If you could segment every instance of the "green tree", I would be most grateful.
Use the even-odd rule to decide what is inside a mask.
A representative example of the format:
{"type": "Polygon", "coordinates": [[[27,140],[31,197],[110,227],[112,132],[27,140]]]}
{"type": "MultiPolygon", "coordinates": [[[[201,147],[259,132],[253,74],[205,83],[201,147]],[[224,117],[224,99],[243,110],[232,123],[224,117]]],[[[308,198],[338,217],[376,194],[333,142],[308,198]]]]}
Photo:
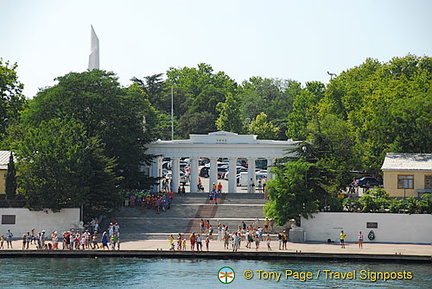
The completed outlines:
{"type": "Polygon", "coordinates": [[[216,121],[216,126],[217,130],[221,130],[231,132],[240,133],[244,133],[244,126],[243,121],[241,115],[240,107],[238,99],[231,94],[228,94],[226,98],[225,102],[218,103],[216,108],[219,113],[219,117],[216,121]]]}
{"type": "Polygon", "coordinates": [[[29,108],[23,115],[23,126],[28,127],[38,127],[41,122],[56,118],[65,119],[72,119],[82,124],[88,138],[96,138],[100,139],[103,151],[107,158],[116,160],[114,171],[117,176],[122,178],[121,186],[131,188],[148,188],[153,181],[142,173],[140,169],[143,163],[147,162],[149,156],[145,155],[145,149],[144,144],[155,138],[156,132],[151,129],[156,122],[156,114],[140,88],[136,85],[123,89],[118,82],[117,78],[113,73],[99,70],[93,70],[81,73],[70,73],[58,78],[58,84],[39,92],[32,102],[29,108]]]}
{"type": "Polygon", "coordinates": [[[318,111],[318,102],[324,97],[325,85],[319,82],[306,82],[306,88],[301,91],[294,99],[292,112],[288,116],[288,121],[286,134],[288,138],[299,140],[307,140],[310,136],[310,132],[308,129],[308,124],[316,120],[318,111]]]}
{"type": "Polygon", "coordinates": [[[17,140],[15,144],[17,151],[19,178],[19,187],[26,200],[29,207],[36,210],[47,208],[58,211],[66,207],[79,207],[84,204],[86,214],[107,212],[109,208],[103,204],[113,203],[119,200],[118,191],[116,187],[118,180],[112,170],[114,162],[103,155],[100,142],[97,138],[88,138],[84,126],[72,119],[62,119],[54,118],[48,121],[42,121],[37,127],[27,128],[23,139],[17,140]]]}
{"type": "Polygon", "coordinates": [[[248,129],[248,133],[251,134],[255,134],[257,135],[259,139],[277,139],[278,135],[279,128],[275,126],[270,122],[267,121],[267,115],[263,112],[256,116],[256,119],[251,122],[248,129]]]}
{"type": "Polygon", "coordinates": [[[378,173],[386,152],[409,152],[418,153],[430,151],[427,144],[431,142],[431,124],[429,115],[431,110],[432,57],[418,57],[410,54],[404,57],[396,57],[386,63],[381,63],[377,60],[369,59],[359,66],[343,72],[328,85],[324,97],[319,104],[319,116],[332,115],[345,123],[354,144],[353,151],[356,155],[352,158],[358,160],[353,162],[361,165],[356,168],[374,173],[378,173]]]}
{"type": "Polygon", "coordinates": [[[161,112],[170,113],[171,105],[171,99],[168,93],[169,88],[167,82],[162,79],[163,75],[162,73],[144,77],[144,81],[135,77],[131,79],[134,83],[136,83],[141,87],[145,94],[145,96],[150,102],[154,108],[161,112]]]}
{"type": "Polygon", "coordinates": [[[267,188],[270,201],[265,205],[264,210],[267,217],[275,218],[275,221],[281,226],[291,219],[296,219],[300,216],[307,218],[318,211],[326,194],[323,188],[323,178],[319,168],[314,163],[306,162],[301,158],[296,161],[290,161],[286,162],[281,166],[274,166],[271,170],[275,177],[267,182],[267,188]]]}
{"type": "MultiPolygon", "coordinates": [[[[0,57],[0,143],[5,138],[6,134],[7,127],[13,123],[13,122],[18,120],[21,111],[25,108],[26,104],[26,100],[22,92],[24,86],[19,80],[16,72],[17,64],[10,65],[10,62],[4,62],[0,57]]],[[[7,143],[3,143],[1,146],[6,149],[8,147],[7,143]]]]}
{"type": "Polygon", "coordinates": [[[13,153],[11,152],[10,154],[7,171],[6,178],[5,190],[6,192],[6,199],[11,200],[15,199],[17,188],[16,171],[13,153]]]}
{"type": "Polygon", "coordinates": [[[168,77],[168,82],[175,87],[175,99],[178,95],[186,97],[180,105],[179,109],[173,111],[178,119],[178,126],[175,131],[180,137],[186,137],[191,133],[203,133],[216,130],[215,124],[218,114],[216,108],[218,103],[225,101],[226,96],[230,93],[234,95],[237,88],[236,82],[230,78],[223,72],[214,73],[212,68],[209,64],[200,63],[197,68],[172,68],[166,73],[168,77]],[[196,122],[197,117],[205,116],[202,122],[196,122]],[[184,114],[180,113],[185,110],[184,114]]]}
{"type": "Polygon", "coordinates": [[[359,200],[360,205],[362,206],[361,210],[363,211],[361,212],[385,212],[386,208],[388,208],[390,204],[390,198],[388,194],[381,188],[377,189],[371,189],[365,192],[365,193],[359,200]]]}

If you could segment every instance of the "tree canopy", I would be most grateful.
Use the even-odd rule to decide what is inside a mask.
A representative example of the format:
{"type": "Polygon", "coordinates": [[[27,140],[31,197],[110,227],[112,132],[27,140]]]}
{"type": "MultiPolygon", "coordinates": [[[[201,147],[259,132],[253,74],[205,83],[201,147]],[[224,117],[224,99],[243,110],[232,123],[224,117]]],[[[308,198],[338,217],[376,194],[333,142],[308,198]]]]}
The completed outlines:
{"type": "MultiPolygon", "coordinates": [[[[223,71],[216,72],[211,65],[202,62],[195,67],[170,68],[165,74],[159,73],[141,78],[133,77],[131,86],[122,87],[114,73],[98,70],[67,74],[57,78],[58,84],[39,91],[34,99],[26,100],[22,94],[23,84],[19,82],[15,70],[17,66],[0,61],[0,142],[2,149],[17,150],[20,187],[35,206],[41,206],[36,192],[56,188],[56,184],[48,182],[49,177],[33,167],[33,161],[50,169],[46,172],[63,181],[60,170],[73,174],[77,171],[87,172],[93,179],[73,177],[61,188],[77,195],[76,201],[91,203],[103,192],[96,187],[99,180],[115,188],[146,188],[155,181],[142,173],[142,165],[152,158],[145,153],[145,144],[158,138],[171,139],[171,120],[174,125],[174,138],[187,138],[190,133],[208,133],[216,130],[257,134],[259,139],[287,139],[302,140],[306,151],[299,150],[299,158],[287,160],[274,168],[276,178],[269,183],[271,201],[265,211],[281,220],[303,213],[307,215],[318,208],[342,205],[335,197],[351,180],[350,170],[359,170],[378,175],[386,152],[429,153],[432,139],[432,58],[427,56],[420,57],[410,54],[403,57],[396,57],[385,63],[369,57],[364,63],[342,72],[327,85],[313,80],[303,85],[297,81],[253,76],[239,84],[223,71]],[[171,119],[171,96],[173,96],[174,120],[171,119]],[[54,136],[73,147],[69,148],[55,140],[54,136]],[[37,179],[48,180],[38,184],[37,179]],[[58,163],[52,156],[59,157],[58,163]]],[[[71,198],[55,195],[59,204],[66,204],[71,198]]]]}
{"type": "MultiPolygon", "coordinates": [[[[6,135],[6,131],[9,126],[18,120],[20,114],[26,105],[26,100],[22,92],[24,85],[18,80],[18,76],[16,70],[18,66],[16,63],[11,65],[8,61],[4,62],[0,57],[0,142],[4,139],[6,135]]],[[[2,147],[7,147],[7,144],[3,144],[2,147]]]]}

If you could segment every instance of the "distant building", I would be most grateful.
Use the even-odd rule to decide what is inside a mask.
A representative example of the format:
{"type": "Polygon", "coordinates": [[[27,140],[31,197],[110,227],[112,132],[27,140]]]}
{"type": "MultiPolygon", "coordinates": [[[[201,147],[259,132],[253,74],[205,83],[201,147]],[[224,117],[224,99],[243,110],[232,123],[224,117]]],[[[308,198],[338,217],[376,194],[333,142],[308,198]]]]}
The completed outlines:
{"type": "Polygon", "coordinates": [[[0,194],[4,194],[6,193],[5,189],[6,183],[6,177],[9,161],[10,156],[11,152],[9,151],[0,151],[0,194]]]}
{"type": "Polygon", "coordinates": [[[410,196],[415,197],[419,197],[425,193],[432,193],[432,153],[426,153],[417,154],[413,153],[387,153],[381,169],[383,171],[384,185],[384,189],[388,192],[391,197],[397,197],[401,198],[410,196]]]}

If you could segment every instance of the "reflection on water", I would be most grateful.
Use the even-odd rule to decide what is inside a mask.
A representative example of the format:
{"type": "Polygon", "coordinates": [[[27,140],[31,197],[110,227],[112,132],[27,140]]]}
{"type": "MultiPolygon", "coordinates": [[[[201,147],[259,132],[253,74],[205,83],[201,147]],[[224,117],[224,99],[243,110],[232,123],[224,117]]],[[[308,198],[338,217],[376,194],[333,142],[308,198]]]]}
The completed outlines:
{"type": "Polygon", "coordinates": [[[371,288],[432,288],[432,266],[428,264],[390,264],[339,262],[282,261],[224,260],[178,259],[98,258],[93,259],[57,258],[48,259],[19,258],[15,259],[0,259],[0,266],[1,272],[0,283],[2,288],[60,288],[58,287],[95,288],[105,287],[116,288],[122,287],[135,288],[187,288],[191,286],[210,288],[238,288],[247,286],[247,289],[260,288],[305,288],[371,288]],[[229,285],[222,284],[218,279],[218,272],[220,268],[229,265],[235,272],[235,280],[229,285]],[[251,280],[246,280],[243,274],[246,270],[251,270],[253,275],[251,280]],[[382,276],[396,279],[383,281],[382,276]],[[413,278],[407,280],[411,273],[413,278]],[[372,281],[376,276],[378,281],[372,281]],[[374,272],[384,272],[378,274],[374,272]]]}

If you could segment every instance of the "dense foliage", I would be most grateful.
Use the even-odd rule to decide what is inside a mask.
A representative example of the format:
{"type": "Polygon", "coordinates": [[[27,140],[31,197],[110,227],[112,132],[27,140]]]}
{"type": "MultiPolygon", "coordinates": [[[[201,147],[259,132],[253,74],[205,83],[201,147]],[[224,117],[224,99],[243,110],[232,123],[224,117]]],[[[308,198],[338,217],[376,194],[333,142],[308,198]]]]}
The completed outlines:
{"type": "MultiPolygon", "coordinates": [[[[26,99],[22,93],[24,86],[19,80],[16,72],[17,64],[10,65],[10,62],[4,62],[0,57],[0,142],[4,139],[7,133],[6,131],[9,126],[18,120],[20,113],[25,107],[26,103],[26,99]]],[[[2,146],[7,147],[7,143],[2,146]]]]}
{"type": "MultiPolygon", "coordinates": [[[[302,214],[306,216],[319,209],[342,209],[342,202],[336,195],[352,181],[351,170],[364,171],[373,175],[378,174],[386,152],[429,153],[432,140],[432,57],[408,55],[404,57],[396,57],[385,63],[372,59],[341,73],[327,85],[314,81],[302,84],[294,80],[273,79],[253,76],[239,84],[222,71],[215,72],[209,64],[201,63],[194,67],[171,68],[166,72],[140,78],[133,77],[131,86],[121,87],[114,73],[97,70],[80,73],[70,73],[57,78],[59,84],[41,90],[33,100],[26,100],[21,92],[23,87],[16,75],[16,65],[0,62],[0,148],[16,151],[19,158],[17,165],[21,189],[34,207],[45,206],[40,200],[52,201],[51,207],[60,209],[55,203],[74,205],[92,202],[120,188],[146,188],[154,181],[143,174],[140,168],[152,158],[145,154],[144,144],[158,138],[171,140],[171,126],[174,125],[174,138],[187,138],[190,133],[206,133],[217,130],[256,134],[259,139],[291,139],[304,141],[298,149],[298,158],[282,160],[274,169],[275,179],[269,183],[271,202],[266,208],[268,215],[277,217],[280,221],[302,214]],[[61,199],[55,201],[38,194],[54,195],[61,199]],[[71,191],[78,197],[71,198],[71,191]],[[76,174],[88,174],[85,178],[76,174]],[[56,193],[57,188],[64,193],[56,193]]],[[[91,207],[108,208],[112,203],[101,204],[96,201],[91,207]]]]}
{"type": "Polygon", "coordinates": [[[432,195],[428,193],[422,195],[420,199],[417,199],[413,197],[408,197],[404,199],[393,199],[381,188],[367,190],[364,195],[358,199],[344,199],[343,204],[344,211],[353,212],[365,212],[369,213],[373,212],[378,213],[397,213],[420,214],[426,213],[431,215],[432,211],[432,195]]]}

